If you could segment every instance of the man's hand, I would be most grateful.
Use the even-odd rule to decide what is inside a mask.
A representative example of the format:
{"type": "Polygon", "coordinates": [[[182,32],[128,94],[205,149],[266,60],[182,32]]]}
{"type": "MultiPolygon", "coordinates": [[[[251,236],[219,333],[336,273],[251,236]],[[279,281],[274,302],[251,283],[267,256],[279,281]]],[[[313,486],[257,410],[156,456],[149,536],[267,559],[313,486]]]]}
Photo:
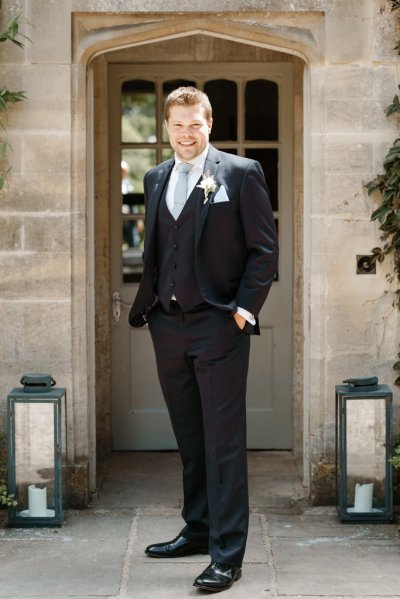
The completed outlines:
{"type": "Polygon", "coordinates": [[[246,323],[246,319],[241,315],[237,312],[234,314],[234,318],[238,327],[242,330],[243,330],[246,323]]]}

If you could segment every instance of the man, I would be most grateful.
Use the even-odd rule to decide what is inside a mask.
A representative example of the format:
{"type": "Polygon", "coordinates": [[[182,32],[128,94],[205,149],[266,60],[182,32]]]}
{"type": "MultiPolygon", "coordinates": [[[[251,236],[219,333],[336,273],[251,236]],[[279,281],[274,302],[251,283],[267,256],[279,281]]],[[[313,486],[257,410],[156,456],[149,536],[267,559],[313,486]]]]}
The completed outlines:
{"type": "Polygon", "coordinates": [[[165,103],[166,126],[175,157],[150,170],[145,177],[146,230],[143,277],[129,316],[130,324],[135,327],[148,323],[154,346],[159,377],[183,464],[184,505],[182,515],[186,525],[174,540],[147,546],[146,555],[157,558],[171,558],[198,553],[211,554],[211,563],[194,582],[194,587],[213,592],[229,588],[240,576],[247,535],[249,518],[247,473],[245,399],[251,333],[259,334],[258,314],[267,296],[276,271],[278,254],[276,230],[263,173],[258,162],[218,151],[208,142],[212,126],[212,110],[208,97],[196,88],[184,87],[171,92],[165,103]]]}

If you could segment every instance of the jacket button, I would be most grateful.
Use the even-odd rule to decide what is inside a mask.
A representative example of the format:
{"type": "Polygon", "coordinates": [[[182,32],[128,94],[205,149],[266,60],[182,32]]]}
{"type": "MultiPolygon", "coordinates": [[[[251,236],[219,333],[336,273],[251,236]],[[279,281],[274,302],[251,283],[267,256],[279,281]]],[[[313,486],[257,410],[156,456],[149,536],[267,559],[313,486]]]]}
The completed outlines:
{"type": "Polygon", "coordinates": [[[172,247],[174,248],[172,249],[177,249],[178,248],[178,244],[176,243],[174,243],[172,247]]]}
{"type": "Polygon", "coordinates": [[[173,282],[171,282],[170,285],[171,288],[175,287],[175,283],[173,282]]]}
{"type": "Polygon", "coordinates": [[[174,270],[175,269],[177,268],[177,264],[175,263],[174,262],[172,266],[174,270]]]}

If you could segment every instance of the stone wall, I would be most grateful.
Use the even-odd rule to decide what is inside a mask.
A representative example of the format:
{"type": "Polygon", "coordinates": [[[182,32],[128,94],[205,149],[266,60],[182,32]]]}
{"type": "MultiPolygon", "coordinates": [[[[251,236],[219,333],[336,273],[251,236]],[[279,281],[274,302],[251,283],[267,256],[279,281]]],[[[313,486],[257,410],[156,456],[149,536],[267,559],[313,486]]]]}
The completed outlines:
{"type": "MultiPolygon", "coordinates": [[[[303,399],[294,415],[304,428],[305,480],[310,472],[311,497],[314,504],[333,501],[332,468],[334,453],[334,385],[347,377],[377,374],[382,382],[393,384],[392,363],[397,353],[398,325],[389,294],[385,296],[387,264],[379,268],[376,275],[356,275],[356,254],[367,254],[378,242],[379,232],[369,218],[374,204],[366,195],[362,185],[382,169],[382,158],[397,135],[396,126],[385,118],[383,111],[395,94],[398,82],[395,20],[385,0],[193,0],[189,3],[172,0],[165,15],[165,2],[158,0],[3,0],[2,23],[21,11],[32,24],[23,28],[32,41],[24,50],[2,43],[1,80],[11,89],[25,90],[29,100],[10,109],[6,135],[14,148],[9,158],[13,168],[9,182],[0,199],[0,352],[2,367],[0,382],[0,428],[4,428],[6,394],[26,371],[48,371],[68,392],[69,449],[76,502],[85,505],[95,485],[95,463],[93,330],[94,308],[91,298],[92,267],[86,250],[93,239],[87,225],[91,199],[90,175],[86,172],[87,141],[86,66],[94,53],[151,40],[152,35],[172,38],[194,29],[233,41],[237,35],[258,47],[295,54],[306,66],[304,88],[304,132],[304,154],[301,158],[303,172],[295,182],[305,203],[295,228],[303,250],[302,273],[296,284],[296,302],[302,306],[298,316],[296,361],[303,369],[294,379],[295,394],[303,399]]],[[[107,393],[107,384],[98,373],[98,388],[107,393]]]]}

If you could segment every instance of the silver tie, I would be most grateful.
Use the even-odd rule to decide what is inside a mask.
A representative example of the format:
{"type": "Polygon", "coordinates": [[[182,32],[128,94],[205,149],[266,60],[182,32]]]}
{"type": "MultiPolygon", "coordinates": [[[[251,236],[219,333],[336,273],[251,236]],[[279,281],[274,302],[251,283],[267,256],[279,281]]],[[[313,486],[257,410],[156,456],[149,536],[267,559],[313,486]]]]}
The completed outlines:
{"type": "Polygon", "coordinates": [[[178,176],[176,185],[174,193],[174,202],[172,210],[172,214],[176,221],[179,216],[186,202],[187,198],[187,190],[188,174],[191,169],[193,165],[186,163],[179,163],[176,168],[178,172],[178,176]]]}

